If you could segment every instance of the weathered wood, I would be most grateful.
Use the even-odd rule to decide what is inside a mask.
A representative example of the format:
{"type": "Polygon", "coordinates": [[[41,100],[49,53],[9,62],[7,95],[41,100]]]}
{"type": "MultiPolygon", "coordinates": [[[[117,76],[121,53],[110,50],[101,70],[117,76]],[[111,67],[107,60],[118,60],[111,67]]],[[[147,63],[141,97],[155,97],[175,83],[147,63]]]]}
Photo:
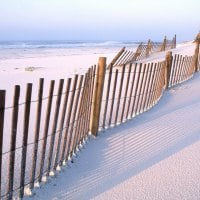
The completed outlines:
{"type": "Polygon", "coordinates": [[[143,108],[143,104],[145,100],[147,92],[147,82],[149,74],[149,70],[150,64],[151,63],[146,64],[146,69],[144,75],[143,82],[142,80],[143,84],[141,92],[141,98],[140,103],[138,107],[138,112],[141,113],[144,111],[143,108]]]}
{"type": "Polygon", "coordinates": [[[99,122],[101,107],[101,103],[103,94],[103,89],[105,76],[106,66],[106,58],[104,57],[100,57],[98,62],[98,66],[97,75],[95,86],[94,103],[91,120],[92,120],[91,125],[92,123],[91,130],[92,134],[97,137],[99,122]]]}
{"type": "Polygon", "coordinates": [[[86,98],[89,96],[88,92],[88,88],[90,84],[90,81],[92,81],[92,78],[90,76],[90,70],[85,74],[83,90],[82,91],[81,100],[79,108],[78,119],[77,125],[76,125],[75,140],[73,148],[74,149],[79,145],[81,141],[84,136],[84,123],[87,119],[89,122],[89,119],[85,115],[89,113],[85,113],[88,112],[90,113],[90,111],[88,111],[88,104],[91,104],[91,99],[89,100],[86,98]]]}
{"type": "MultiPolygon", "coordinates": [[[[92,111],[93,112],[94,101],[93,103],[95,95],[95,83],[97,71],[97,69],[96,65],[94,65],[91,76],[92,76],[91,79],[91,85],[90,104],[88,116],[89,117],[88,121],[89,119],[88,123],[89,127],[88,126],[89,130],[88,134],[92,133],[91,132],[92,124],[92,120],[91,120],[93,115],[92,111]]],[[[80,140],[82,144],[84,140],[84,137],[86,137],[87,139],[88,135],[85,136],[81,135],[80,140]]]]}
{"type": "MultiPolygon", "coordinates": [[[[189,72],[191,76],[195,71],[195,69],[193,67],[193,62],[194,56],[191,56],[190,59],[190,71],[189,72]]],[[[199,61],[197,62],[199,62],[198,66],[200,63],[200,55],[199,57],[199,61]]],[[[199,71],[199,66],[198,69],[199,71]]]]}
{"type": "Polygon", "coordinates": [[[137,73],[138,73],[137,76],[136,84],[135,91],[133,98],[133,100],[131,112],[131,117],[133,117],[133,113],[135,109],[135,105],[137,97],[138,90],[138,86],[140,81],[141,74],[142,64],[143,63],[138,64],[139,69],[137,73]]]}
{"type": "Polygon", "coordinates": [[[163,88],[164,84],[165,86],[165,80],[164,82],[163,80],[165,76],[166,71],[165,66],[166,68],[165,64],[163,67],[162,62],[160,62],[158,63],[159,71],[157,83],[155,94],[154,98],[154,102],[155,104],[158,100],[161,94],[161,92],[163,88]],[[162,83],[163,82],[163,85],[162,83]]]}
{"type": "Polygon", "coordinates": [[[157,67],[156,74],[155,73],[156,79],[154,84],[154,88],[152,94],[152,103],[155,104],[157,98],[157,94],[159,87],[159,82],[161,71],[160,67],[160,63],[157,63],[157,67]]]}
{"type": "Polygon", "coordinates": [[[150,79],[152,67],[152,62],[151,64],[149,63],[148,62],[146,76],[144,87],[143,93],[143,97],[140,107],[141,105],[140,110],[145,111],[146,109],[145,105],[147,97],[148,97],[148,90],[150,87],[150,79]]]}
{"type": "Polygon", "coordinates": [[[81,75],[80,78],[78,86],[76,93],[75,99],[73,100],[75,100],[73,110],[71,118],[71,125],[69,129],[68,138],[68,145],[66,150],[65,159],[66,161],[69,156],[71,157],[72,151],[72,146],[74,138],[74,134],[73,134],[75,130],[75,126],[78,113],[77,109],[79,104],[80,96],[83,80],[83,75],[81,75]]]}
{"type": "Polygon", "coordinates": [[[165,35],[162,46],[161,47],[160,51],[165,51],[166,49],[167,37],[165,35]]]}
{"type": "MultiPolygon", "coordinates": [[[[88,105],[89,103],[88,119],[87,127],[88,129],[87,135],[83,136],[86,137],[87,137],[90,132],[90,120],[91,116],[92,104],[93,94],[94,82],[95,72],[96,68],[95,70],[96,67],[95,66],[91,68],[90,75],[90,87],[89,96],[89,100],[88,105]]],[[[83,139],[82,137],[81,141],[83,139]]]]}
{"type": "Polygon", "coordinates": [[[37,159],[38,147],[39,134],[40,130],[41,117],[42,105],[43,89],[44,84],[44,80],[42,77],[39,82],[38,99],[37,111],[36,116],[36,124],[34,140],[33,155],[32,160],[32,164],[30,180],[30,189],[33,189],[34,185],[35,176],[36,166],[37,159]]]}
{"type": "Polygon", "coordinates": [[[0,197],[1,195],[1,191],[2,175],[2,160],[3,144],[3,137],[4,121],[5,105],[5,101],[6,91],[4,90],[0,90],[0,197]]]}
{"type": "Polygon", "coordinates": [[[128,52],[128,50],[125,50],[123,53],[116,62],[115,65],[115,66],[119,66],[123,64],[122,63],[123,59],[127,56],[128,52]]]}
{"type": "Polygon", "coordinates": [[[55,140],[56,132],[58,121],[59,114],[61,101],[62,95],[63,86],[64,82],[64,79],[60,79],[59,84],[57,96],[56,103],[55,111],[54,116],[52,128],[50,141],[49,152],[47,162],[47,175],[49,175],[49,173],[52,169],[51,170],[52,163],[52,159],[54,146],[55,140]]]}
{"type": "Polygon", "coordinates": [[[18,115],[19,105],[20,90],[20,86],[18,85],[16,85],[14,91],[13,105],[12,118],[11,132],[10,145],[10,151],[9,162],[8,167],[9,165],[8,173],[8,177],[7,194],[8,194],[7,199],[12,200],[13,198],[13,193],[14,175],[15,157],[16,140],[17,134],[18,115]]]}
{"type": "Polygon", "coordinates": [[[149,57],[152,47],[151,41],[149,39],[147,45],[147,46],[145,54],[147,54],[144,56],[149,57]]]}
{"type": "MultiPolygon", "coordinates": [[[[91,130],[90,128],[91,128],[90,124],[91,120],[90,121],[92,114],[92,102],[94,94],[94,87],[95,81],[94,83],[96,70],[96,66],[95,64],[93,68],[92,66],[91,72],[90,85],[91,85],[90,88],[91,86],[90,90],[90,94],[89,103],[90,103],[88,117],[88,134],[90,134],[91,130]]],[[[81,141],[82,143],[84,138],[82,137],[81,137],[81,141]]],[[[88,135],[84,136],[87,137],[88,135]]]]}
{"type": "Polygon", "coordinates": [[[143,94],[144,96],[143,92],[144,82],[145,84],[144,79],[144,78],[146,74],[147,69],[147,65],[145,64],[143,64],[143,70],[141,80],[139,86],[139,91],[138,89],[139,93],[137,96],[138,96],[136,106],[136,115],[140,113],[140,104],[143,98],[143,94]]]}
{"type": "Polygon", "coordinates": [[[175,33],[173,40],[173,48],[176,48],[176,35],[175,33]]]}
{"type": "Polygon", "coordinates": [[[27,145],[28,138],[29,122],[30,115],[31,99],[32,89],[32,85],[33,84],[29,83],[27,85],[26,95],[25,106],[24,117],[23,132],[22,145],[21,162],[21,168],[20,179],[20,183],[19,198],[23,198],[24,194],[25,176],[26,167],[26,163],[27,145]]]}
{"type": "Polygon", "coordinates": [[[61,166],[61,162],[64,161],[67,142],[68,142],[68,133],[71,119],[73,106],[74,106],[74,101],[76,90],[77,83],[78,79],[78,75],[76,74],[73,81],[73,85],[72,87],[70,101],[69,108],[66,121],[64,136],[62,148],[61,155],[60,164],[61,166]]]}
{"type": "Polygon", "coordinates": [[[185,57],[182,57],[181,63],[180,63],[177,77],[177,84],[180,83],[181,79],[181,75],[182,69],[184,65],[185,59],[185,57]]]}
{"type": "Polygon", "coordinates": [[[181,82],[185,80],[186,78],[187,76],[188,78],[188,74],[185,73],[187,73],[188,63],[189,65],[188,60],[188,56],[185,56],[182,68],[180,78],[181,78],[180,81],[181,82]]]}
{"type": "Polygon", "coordinates": [[[50,84],[48,100],[46,111],[45,121],[44,130],[42,146],[42,149],[40,162],[39,177],[38,180],[40,183],[42,178],[43,172],[44,164],[46,149],[47,141],[49,126],[50,117],[52,105],[53,94],[55,82],[53,79],[50,84]]]}
{"type": "Polygon", "coordinates": [[[154,94],[156,86],[156,82],[158,78],[158,73],[159,69],[158,68],[158,64],[156,63],[154,63],[153,78],[151,88],[149,95],[148,102],[147,100],[148,104],[147,103],[148,107],[147,105],[148,108],[152,107],[154,94]]]}
{"type": "Polygon", "coordinates": [[[125,50],[125,47],[123,47],[117,54],[113,59],[110,64],[109,64],[107,68],[109,69],[110,67],[115,65],[116,61],[118,60],[125,50]]]}
{"type": "Polygon", "coordinates": [[[166,83],[166,88],[169,88],[170,80],[171,70],[173,59],[172,52],[170,51],[168,52],[167,53],[165,58],[166,66],[166,79],[165,77],[166,83]]]}
{"type": "Polygon", "coordinates": [[[146,96],[144,104],[144,109],[147,110],[148,108],[148,101],[151,94],[150,92],[151,92],[153,81],[154,76],[154,72],[153,67],[154,69],[154,63],[151,63],[150,72],[148,83],[146,96]]]}
{"type": "Polygon", "coordinates": [[[177,61],[175,65],[175,71],[173,79],[173,84],[174,86],[177,82],[177,80],[178,72],[180,67],[179,67],[181,63],[182,59],[182,55],[179,55],[178,53],[177,57],[177,61]]]}
{"type": "Polygon", "coordinates": [[[109,72],[107,84],[106,98],[104,110],[103,117],[103,123],[102,128],[105,128],[105,125],[107,113],[108,102],[109,100],[110,89],[112,74],[112,70],[113,66],[111,65],[109,72]]]}
{"type": "Polygon", "coordinates": [[[198,63],[199,55],[200,51],[199,53],[200,38],[200,33],[197,37],[196,41],[195,39],[196,44],[194,56],[194,61],[193,65],[194,65],[195,72],[198,72],[198,63]]]}
{"type": "Polygon", "coordinates": [[[118,68],[115,72],[115,75],[113,87],[112,92],[113,90],[112,94],[111,105],[110,111],[109,122],[109,126],[111,126],[112,117],[114,104],[115,100],[116,87],[117,83],[118,75],[118,68]]]}
{"type": "Polygon", "coordinates": [[[62,113],[61,118],[59,125],[59,133],[57,143],[55,159],[54,161],[54,165],[53,169],[56,170],[57,165],[59,164],[58,159],[60,151],[61,145],[62,135],[64,131],[63,128],[64,130],[64,122],[67,110],[68,101],[69,99],[69,95],[71,83],[71,78],[68,78],[66,88],[65,94],[64,101],[62,109],[62,113]]]}
{"type": "MultiPolygon", "coordinates": [[[[90,84],[90,80],[88,80],[88,84],[86,88],[86,97],[85,108],[84,119],[86,119],[82,121],[84,122],[83,125],[83,134],[81,138],[82,138],[82,139],[87,137],[89,133],[89,127],[90,115],[91,111],[90,106],[91,108],[91,102],[90,104],[91,100],[90,93],[91,87],[92,85],[90,84]]],[[[89,74],[88,74],[90,78],[90,76],[91,70],[89,70],[89,74]]]]}
{"type": "Polygon", "coordinates": [[[172,66],[171,69],[171,73],[169,82],[169,86],[170,88],[173,84],[173,79],[175,74],[176,66],[177,58],[177,54],[175,54],[173,60],[172,66]]]}
{"type": "Polygon", "coordinates": [[[81,94],[80,103],[78,111],[76,127],[74,136],[73,145],[72,149],[76,149],[76,147],[80,141],[80,135],[83,134],[83,124],[86,117],[85,116],[87,108],[87,102],[88,104],[86,97],[87,99],[88,93],[87,95],[87,90],[86,90],[89,84],[89,69],[88,71],[84,76],[84,82],[81,94]]]}
{"type": "Polygon", "coordinates": [[[120,105],[121,97],[122,90],[123,86],[123,82],[124,78],[125,68],[127,66],[124,65],[122,69],[122,73],[121,77],[119,90],[117,102],[116,109],[115,122],[115,126],[117,123],[118,117],[120,105]]]}
{"type": "Polygon", "coordinates": [[[131,51],[127,51],[127,53],[124,57],[120,63],[121,64],[117,64],[119,65],[122,66],[120,65],[126,64],[126,59],[127,61],[132,52],[131,51]]]}
{"type": "Polygon", "coordinates": [[[133,90],[135,81],[136,73],[137,75],[136,70],[138,65],[136,64],[138,63],[134,64],[134,68],[132,78],[131,84],[132,82],[131,87],[129,95],[128,104],[126,115],[126,119],[127,119],[129,114],[130,108],[132,97],[133,90]]]}
{"type": "Polygon", "coordinates": [[[127,95],[130,83],[129,84],[131,72],[132,66],[132,65],[130,62],[128,70],[128,75],[126,85],[125,91],[123,104],[122,107],[121,120],[121,124],[123,121],[124,115],[126,103],[127,101],[127,95]]]}

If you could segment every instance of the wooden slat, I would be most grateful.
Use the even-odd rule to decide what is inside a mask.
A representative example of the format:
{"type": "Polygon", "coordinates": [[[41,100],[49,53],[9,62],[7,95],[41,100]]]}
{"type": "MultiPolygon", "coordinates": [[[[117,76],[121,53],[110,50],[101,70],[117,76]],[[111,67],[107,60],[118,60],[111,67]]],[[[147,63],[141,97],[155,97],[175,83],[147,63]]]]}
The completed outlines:
{"type": "Polygon", "coordinates": [[[107,82],[107,86],[106,97],[104,110],[103,117],[103,121],[102,128],[105,128],[105,125],[107,113],[109,97],[110,91],[111,80],[112,76],[112,71],[113,67],[111,64],[110,68],[107,82]]]}
{"type": "Polygon", "coordinates": [[[137,62],[135,65],[134,63],[134,68],[132,78],[131,84],[132,82],[131,87],[129,95],[129,98],[127,103],[128,105],[127,109],[126,118],[127,119],[129,114],[131,103],[133,91],[134,86],[135,82],[135,78],[137,73],[136,74],[137,65],[138,67],[137,62]]]}
{"type": "Polygon", "coordinates": [[[27,145],[28,138],[29,122],[30,115],[31,99],[32,89],[32,85],[33,84],[29,83],[27,85],[26,95],[25,104],[24,117],[23,132],[22,145],[21,162],[20,182],[19,198],[23,198],[24,194],[25,177],[26,163],[27,145]]]}
{"type": "Polygon", "coordinates": [[[150,96],[151,93],[150,92],[152,88],[153,81],[154,75],[154,63],[151,63],[150,72],[148,83],[147,93],[145,94],[147,94],[145,100],[144,105],[144,109],[147,110],[148,108],[148,100],[150,96]]]}
{"type": "Polygon", "coordinates": [[[78,115],[77,109],[78,107],[80,94],[83,81],[83,75],[81,75],[79,80],[78,89],[77,88],[76,95],[74,101],[75,101],[74,103],[73,112],[70,114],[72,114],[71,119],[71,125],[69,129],[68,137],[68,141],[65,155],[65,159],[66,161],[69,156],[71,157],[72,151],[71,145],[73,142],[72,143],[73,137],[75,135],[73,135],[75,127],[73,126],[77,123],[75,123],[75,119],[77,119],[77,115],[78,115]]]}
{"type": "Polygon", "coordinates": [[[41,154],[40,163],[39,174],[38,181],[41,182],[43,173],[44,164],[46,149],[47,140],[49,127],[50,117],[52,105],[53,94],[55,82],[53,79],[50,84],[48,100],[46,111],[45,122],[44,127],[44,131],[43,138],[44,138],[42,142],[42,150],[41,154]]]}
{"type": "Polygon", "coordinates": [[[36,166],[37,159],[38,147],[38,142],[40,129],[41,117],[42,105],[43,89],[44,83],[44,79],[41,78],[39,82],[38,99],[37,109],[36,118],[35,133],[34,140],[33,155],[32,164],[30,180],[30,189],[33,189],[34,185],[35,176],[36,166]]]}
{"type": "Polygon", "coordinates": [[[140,104],[143,97],[143,89],[144,85],[145,81],[144,83],[144,78],[146,74],[147,69],[147,65],[145,63],[143,66],[143,70],[140,85],[139,83],[139,88],[138,92],[139,92],[136,105],[136,115],[140,113],[140,104]]]}
{"type": "Polygon", "coordinates": [[[0,90],[0,197],[2,193],[1,189],[2,179],[2,160],[3,144],[3,135],[4,125],[4,121],[5,105],[5,101],[6,91],[4,90],[0,90]]]}
{"type": "Polygon", "coordinates": [[[63,131],[64,127],[64,122],[67,110],[67,108],[69,100],[69,96],[71,84],[71,78],[68,78],[67,81],[65,94],[64,99],[64,103],[63,103],[61,119],[59,125],[59,134],[58,136],[56,152],[54,164],[54,169],[55,171],[57,166],[60,162],[58,161],[61,147],[62,137],[64,130],[63,131]]]}
{"type": "Polygon", "coordinates": [[[71,94],[69,107],[66,121],[64,136],[62,148],[61,155],[60,164],[61,166],[61,162],[63,162],[65,158],[66,144],[67,146],[68,139],[67,141],[68,137],[68,132],[69,128],[72,115],[72,110],[74,106],[74,101],[76,90],[77,83],[78,79],[78,75],[75,75],[73,82],[73,84],[71,94]]]}
{"type": "Polygon", "coordinates": [[[147,68],[146,77],[144,86],[143,95],[143,101],[142,99],[140,110],[144,111],[146,109],[145,104],[148,94],[148,89],[150,86],[150,79],[152,67],[152,64],[148,63],[147,68]]]}
{"type": "Polygon", "coordinates": [[[112,93],[111,106],[110,111],[109,122],[109,126],[111,126],[111,123],[113,114],[113,110],[115,99],[116,88],[118,77],[118,70],[116,70],[115,73],[114,83],[113,86],[112,93]]]}
{"type": "Polygon", "coordinates": [[[155,88],[157,77],[158,79],[157,73],[158,75],[158,64],[156,63],[154,63],[153,78],[153,79],[150,92],[149,97],[147,103],[148,101],[147,106],[148,108],[152,107],[153,101],[153,96],[155,88]]]}
{"type": "Polygon", "coordinates": [[[131,112],[131,117],[133,117],[133,113],[135,109],[136,110],[135,106],[136,104],[137,95],[139,88],[139,84],[141,76],[142,64],[141,62],[140,64],[138,64],[139,69],[137,73],[139,74],[137,74],[138,76],[137,77],[135,91],[133,98],[133,100],[131,112]]]}
{"type": "Polygon", "coordinates": [[[11,132],[10,145],[10,153],[9,162],[8,167],[9,165],[8,173],[8,177],[7,194],[7,199],[12,200],[13,198],[13,191],[14,179],[14,175],[15,157],[16,140],[17,134],[17,130],[18,118],[19,104],[20,90],[20,86],[18,85],[16,85],[14,91],[13,105],[12,118],[11,132]]]}
{"type": "Polygon", "coordinates": [[[132,64],[129,64],[128,73],[128,75],[126,85],[125,91],[123,104],[122,107],[121,119],[120,121],[122,124],[124,117],[125,107],[127,100],[127,95],[130,83],[129,84],[131,72],[132,66],[132,64]]]}
{"type": "Polygon", "coordinates": [[[116,126],[118,118],[120,106],[121,96],[123,86],[123,82],[124,78],[125,68],[127,66],[124,65],[122,69],[122,72],[121,77],[119,90],[117,102],[116,108],[115,123],[116,126]]]}

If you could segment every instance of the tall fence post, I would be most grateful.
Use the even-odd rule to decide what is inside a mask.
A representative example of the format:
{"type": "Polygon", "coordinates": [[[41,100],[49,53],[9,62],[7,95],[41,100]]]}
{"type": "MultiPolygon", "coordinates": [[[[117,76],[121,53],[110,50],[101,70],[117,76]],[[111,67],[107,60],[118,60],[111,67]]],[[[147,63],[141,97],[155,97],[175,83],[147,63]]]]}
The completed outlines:
{"type": "Polygon", "coordinates": [[[167,53],[165,58],[166,66],[166,79],[165,77],[166,83],[166,88],[169,88],[170,76],[171,72],[171,68],[173,59],[172,52],[170,51],[168,52],[167,53]]]}
{"type": "Polygon", "coordinates": [[[165,35],[164,40],[160,51],[165,51],[166,49],[167,37],[165,35]]]}
{"type": "Polygon", "coordinates": [[[106,57],[100,57],[98,63],[97,75],[95,85],[95,89],[92,112],[91,119],[91,131],[94,136],[97,136],[99,123],[100,113],[101,108],[101,104],[103,92],[104,81],[105,77],[106,65],[106,57]]]}
{"type": "Polygon", "coordinates": [[[13,193],[14,179],[14,175],[15,169],[14,171],[15,163],[15,155],[17,132],[18,117],[19,105],[20,90],[20,86],[16,84],[14,92],[13,105],[12,122],[11,131],[10,148],[10,152],[8,168],[8,176],[7,191],[8,197],[7,195],[7,200],[12,200],[13,198],[13,193]]]}
{"type": "Polygon", "coordinates": [[[198,64],[199,52],[200,38],[200,33],[199,33],[196,38],[195,41],[196,45],[194,57],[194,65],[193,63],[194,67],[194,69],[196,73],[199,69],[198,68],[198,64]]]}
{"type": "Polygon", "coordinates": [[[29,129],[29,125],[30,113],[31,103],[32,87],[32,83],[28,83],[27,85],[26,96],[25,106],[24,115],[23,134],[22,141],[22,145],[21,162],[21,168],[20,179],[20,183],[19,198],[21,198],[22,199],[24,195],[25,177],[26,173],[26,165],[27,149],[28,137],[29,129]]]}
{"type": "Polygon", "coordinates": [[[1,175],[2,169],[2,159],[3,143],[3,136],[4,120],[5,104],[5,94],[6,94],[5,90],[0,90],[0,197],[1,195],[1,185],[2,173],[1,175]]]}
{"type": "Polygon", "coordinates": [[[176,48],[176,34],[175,34],[173,42],[173,48],[176,48]]]}
{"type": "Polygon", "coordinates": [[[146,52],[146,56],[147,58],[150,54],[151,49],[152,47],[150,39],[149,38],[147,45],[146,52]]]}

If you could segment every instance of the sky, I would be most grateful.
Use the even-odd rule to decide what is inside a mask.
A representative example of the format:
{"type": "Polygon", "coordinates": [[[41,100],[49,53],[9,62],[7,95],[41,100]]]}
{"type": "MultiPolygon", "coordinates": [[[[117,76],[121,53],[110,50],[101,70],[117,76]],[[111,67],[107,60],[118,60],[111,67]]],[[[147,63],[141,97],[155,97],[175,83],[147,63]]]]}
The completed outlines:
{"type": "Polygon", "coordinates": [[[0,40],[109,40],[138,41],[146,40],[150,38],[155,41],[163,39],[166,34],[170,40],[176,33],[179,41],[192,40],[200,29],[200,14],[199,10],[200,4],[200,0],[0,0],[0,40]]]}

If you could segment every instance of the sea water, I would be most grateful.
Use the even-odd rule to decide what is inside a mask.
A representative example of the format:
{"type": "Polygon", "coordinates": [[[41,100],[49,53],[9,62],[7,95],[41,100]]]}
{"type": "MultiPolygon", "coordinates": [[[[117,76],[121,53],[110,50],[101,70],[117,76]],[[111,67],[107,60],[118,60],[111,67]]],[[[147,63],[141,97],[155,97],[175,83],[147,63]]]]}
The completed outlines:
{"type": "Polygon", "coordinates": [[[138,45],[139,43],[136,42],[124,41],[76,41],[64,40],[66,41],[0,41],[0,60],[10,59],[31,58],[39,57],[58,56],[82,55],[94,54],[109,53],[114,53],[120,50],[124,46],[131,49],[135,49],[138,45]]]}

